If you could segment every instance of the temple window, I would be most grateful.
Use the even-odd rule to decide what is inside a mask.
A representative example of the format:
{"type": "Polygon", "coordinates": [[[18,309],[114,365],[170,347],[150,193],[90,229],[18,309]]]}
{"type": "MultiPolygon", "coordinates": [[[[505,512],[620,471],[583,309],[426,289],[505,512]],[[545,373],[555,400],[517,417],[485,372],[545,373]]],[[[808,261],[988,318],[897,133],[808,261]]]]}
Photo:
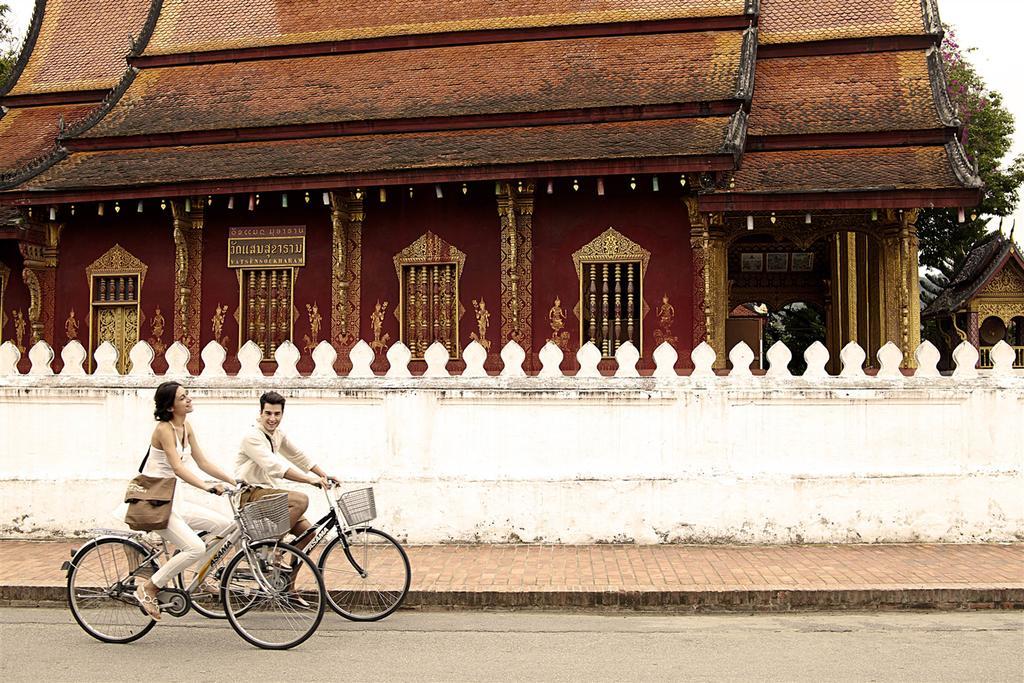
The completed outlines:
{"type": "Polygon", "coordinates": [[[117,368],[120,373],[127,374],[130,370],[129,351],[140,339],[140,307],[143,283],[148,267],[119,245],[115,246],[86,268],[90,297],[90,370],[92,361],[92,354],[98,346],[105,342],[112,344],[118,353],[117,368]]]}
{"type": "Polygon", "coordinates": [[[643,351],[642,320],[648,308],[643,297],[643,282],[651,253],[611,227],[572,255],[580,287],[579,319],[581,340],[593,342],[605,357],[612,357],[623,343],[630,341],[642,355],[643,351]]]}
{"type": "Polygon", "coordinates": [[[422,358],[433,341],[440,341],[447,349],[451,357],[457,357],[461,352],[458,329],[463,310],[459,300],[459,282],[465,266],[465,254],[433,233],[428,231],[393,257],[400,291],[399,304],[396,310],[400,323],[400,339],[410,350],[413,358],[422,358]]]}
{"type": "Polygon", "coordinates": [[[410,349],[414,357],[423,357],[426,350],[435,340],[441,342],[452,356],[457,354],[458,307],[457,264],[450,262],[419,265],[406,265],[402,267],[402,291],[400,307],[401,329],[401,339],[410,349]]]}
{"type": "Polygon", "coordinates": [[[294,268],[277,268],[269,269],[241,269],[241,327],[245,332],[245,339],[252,340],[261,348],[265,359],[272,358],[275,351],[284,341],[292,339],[294,276],[294,268]]]}

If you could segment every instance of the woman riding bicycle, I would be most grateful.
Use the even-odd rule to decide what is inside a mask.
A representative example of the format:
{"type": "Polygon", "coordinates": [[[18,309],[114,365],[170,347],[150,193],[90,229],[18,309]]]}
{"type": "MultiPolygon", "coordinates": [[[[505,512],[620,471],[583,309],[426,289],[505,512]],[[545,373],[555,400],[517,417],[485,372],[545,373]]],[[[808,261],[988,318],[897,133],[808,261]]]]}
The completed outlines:
{"type": "MultiPolygon", "coordinates": [[[[228,484],[234,485],[233,477],[205,457],[199,446],[194,432],[186,417],[193,410],[192,401],[184,387],[177,382],[169,381],[160,384],[155,393],[155,417],[158,423],[152,434],[150,447],[142,473],[153,477],[175,477],[201,490],[217,495],[223,494],[225,488],[220,484],[209,486],[189,468],[190,460],[202,471],[228,484]]],[[[180,487],[176,487],[170,518],[166,528],[155,532],[180,550],[177,554],[136,589],[135,596],[141,606],[155,620],[161,619],[157,595],[159,590],[203,556],[206,548],[196,529],[219,534],[232,524],[232,519],[209,508],[184,501],[180,487]]]]}

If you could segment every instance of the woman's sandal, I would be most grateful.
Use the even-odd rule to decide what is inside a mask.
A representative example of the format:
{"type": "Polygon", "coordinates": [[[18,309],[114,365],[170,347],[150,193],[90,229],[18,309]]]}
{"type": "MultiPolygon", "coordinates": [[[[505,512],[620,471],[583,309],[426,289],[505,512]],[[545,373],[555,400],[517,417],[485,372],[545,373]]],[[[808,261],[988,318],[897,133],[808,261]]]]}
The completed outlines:
{"type": "Polygon", "coordinates": [[[144,586],[138,586],[134,593],[134,597],[139,604],[154,621],[160,621],[161,617],[158,600],[146,594],[144,586]]]}

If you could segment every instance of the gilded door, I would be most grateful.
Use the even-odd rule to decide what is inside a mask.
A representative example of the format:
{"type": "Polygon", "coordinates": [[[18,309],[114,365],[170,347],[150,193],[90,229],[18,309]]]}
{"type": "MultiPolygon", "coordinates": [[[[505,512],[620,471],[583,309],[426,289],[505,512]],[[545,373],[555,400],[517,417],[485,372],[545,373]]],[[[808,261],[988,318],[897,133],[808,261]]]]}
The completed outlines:
{"type": "Polygon", "coordinates": [[[138,308],[135,304],[126,306],[111,306],[97,307],[95,314],[95,328],[97,332],[96,342],[97,346],[105,342],[110,342],[118,352],[117,369],[122,374],[126,374],[131,370],[128,354],[131,349],[139,340],[139,321],[138,308]]]}

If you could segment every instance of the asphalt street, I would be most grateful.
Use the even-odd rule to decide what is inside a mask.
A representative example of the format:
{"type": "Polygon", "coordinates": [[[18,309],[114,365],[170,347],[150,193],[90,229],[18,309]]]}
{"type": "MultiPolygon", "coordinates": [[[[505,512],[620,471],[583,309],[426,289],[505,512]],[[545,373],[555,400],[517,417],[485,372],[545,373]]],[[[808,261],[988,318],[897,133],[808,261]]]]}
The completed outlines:
{"type": "Polygon", "coordinates": [[[263,652],[244,643],[225,622],[208,621],[193,614],[178,620],[168,617],[139,642],[122,646],[99,643],[80,630],[66,610],[54,608],[0,608],[0,681],[222,681],[226,680],[483,681],[809,680],[820,681],[1021,681],[1024,676],[1024,612],[904,612],[767,615],[661,615],[523,612],[433,612],[403,611],[378,624],[353,624],[329,613],[315,636],[293,651],[263,652]]]}

